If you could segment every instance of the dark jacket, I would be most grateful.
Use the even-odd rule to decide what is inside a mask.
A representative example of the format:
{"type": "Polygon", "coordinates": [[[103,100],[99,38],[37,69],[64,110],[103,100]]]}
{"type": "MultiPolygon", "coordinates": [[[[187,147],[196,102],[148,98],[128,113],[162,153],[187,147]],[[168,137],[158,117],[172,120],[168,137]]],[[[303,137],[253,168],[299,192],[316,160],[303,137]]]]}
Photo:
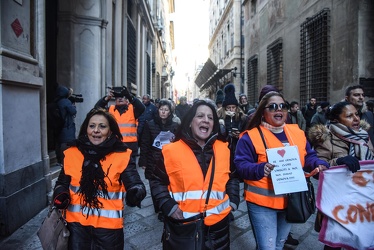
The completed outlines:
{"type": "Polygon", "coordinates": [[[316,112],[316,107],[317,109],[316,105],[313,109],[310,104],[309,102],[307,105],[302,108],[302,113],[306,121],[306,128],[309,128],[311,125],[311,120],[313,116],[316,112]]]}
{"type": "Polygon", "coordinates": [[[147,121],[153,120],[157,113],[157,107],[153,104],[150,101],[146,106],[145,104],[145,109],[143,113],[139,116],[138,121],[138,123],[137,132],[140,139],[146,122],[147,121]]]}
{"type": "MultiPolygon", "coordinates": [[[[144,104],[138,99],[134,97],[131,103],[133,105],[134,109],[134,115],[135,119],[138,119],[142,114],[144,112],[145,108],[144,104]]],[[[103,97],[95,104],[95,108],[99,108],[97,107],[103,108],[108,110],[109,109],[108,105],[109,101],[107,101],[106,102],[105,97],[103,97]]],[[[127,104],[126,107],[120,108],[116,107],[119,111],[121,115],[127,111],[127,104]]]]}
{"type": "MultiPolygon", "coordinates": [[[[150,184],[152,196],[156,202],[157,205],[165,215],[169,215],[172,209],[177,203],[170,195],[168,188],[169,183],[169,179],[165,169],[162,154],[160,160],[157,162],[154,174],[150,180],[150,184]]],[[[228,216],[216,224],[206,228],[205,233],[205,245],[210,247],[208,249],[227,249],[229,244],[229,227],[228,216]]],[[[205,177],[209,165],[213,154],[213,145],[216,139],[216,134],[211,137],[203,148],[196,143],[196,141],[187,135],[184,135],[181,140],[189,146],[195,155],[205,177]]],[[[237,208],[240,200],[239,191],[239,180],[234,169],[231,169],[230,178],[226,185],[226,193],[228,194],[230,201],[230,205],[235,209],[237,208]]]]}
{"type": "Polygon", "coordinates": [[[58,139],[60,144],[61,143],[66,143],[71,141],[75,139],[76,128],[74,120],[76,113],[77,113],[76,106],[72,104],[72,102],[68,99],[69,93],[69,89],[63,86],[59,86],[57,89],[57,104],[60,110],[62,116],[65,122],[64,121],[64,126],[60,133],[58,139]]]}
{"type": "Polygon", "coordinates": [[[159,161],[162,156],[161,149],[156,147],[152,146],[155,139],[160,133],[162,131],[169,131],[174,134],[178,127],[178,123],[172,121],[173,116],[171,114],[167,119],[165,124],[163,124],[161,119],[158,114],[153,120],[146,122],[144,128],[141,139],[140,150],[140,156],[138,164],[140,166],[146,166],[145,173],[145,178],[150,179],[152,174],[155,167],[155,162],[159,161]]]}
{"type": "Polygon", "coordinates": [[[183,116],[189,111],[190,107],[190,105],[188,105],[187,103],[183,105],[182,104],[178,104],[176,107],[175,112],[178,117],[182,120],[183,116]]]}
{"type": "MultiPolygon", "coordinates": [[[[150,183],[152,194],[156,201],[158,206],[162,209],[163,214],[168,215],[172,209],[177,203],[170,195],[168,188],[169,183],[169,179],[165,169],[164,160],[162,154],[160,158],[157,162],[155,167],[154,174],[151,178],[150,183]]],[[[211,137],[207,143],[203,148],[197,144],[195,140],[189,137],[185,136],[182,140],[189,146],[195,155],[198,162],[201,167],[205,177],[207,170],[213,154],[213,144],[216,139],[216,136],[211,137]]],[[[235,170],[235,166],[231,170],[230,178],[226,185],[226,191],[230,199],[230,203],[234,203],[234,210],[238,205],[240,200],[239,193],[239,178],[238,180],[235,170]]]]}

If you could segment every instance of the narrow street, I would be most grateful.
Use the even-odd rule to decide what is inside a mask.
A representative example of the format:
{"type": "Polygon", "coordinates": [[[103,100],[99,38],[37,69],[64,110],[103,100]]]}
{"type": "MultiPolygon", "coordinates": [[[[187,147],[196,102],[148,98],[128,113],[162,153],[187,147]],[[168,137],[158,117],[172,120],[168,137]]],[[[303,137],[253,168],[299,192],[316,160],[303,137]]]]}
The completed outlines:
{"type": "MultiPolygon", "coordinates": [[[[138,167],[138,171],[147,188],[147,197],[143,200],[141,209],[128,207],[125,208],[125,226],[124,230],[125,240],[125,250],[139,249],[156,250],[162,249],[161,238],[163,224],[158,219],[154,211],[149,189],[148,182],[144,177],[144,170],[138,167]]],[[[9,237],[0,239],[0,249],[9,250],[17,249],[18,250],[42,250],[41,245],[36,233],[43,219],[47,213],[47,207],[9,237]]],[[[235,250],[238,249],[255,249],[255,242],[248,218],[246,203],[241,200],[238,210],[233,213],[235,218],[231,225],[231,249],[235,250]]],[[[294,246],[286,245],[284,250],[298,249],[301,250],[323,250],[323,244],[318,241],[318,234],[313,230],[315,215],[313,215],[305,224],[294,224],[291,230],[292,236],[300,241],[299,246],[294,246]]],[[[313,179],[312,181],[316,190],[318,185],[317,181],[313,179]]],[[[243,189],[243,184],[241,184],[241,194],[243,189]]]]}

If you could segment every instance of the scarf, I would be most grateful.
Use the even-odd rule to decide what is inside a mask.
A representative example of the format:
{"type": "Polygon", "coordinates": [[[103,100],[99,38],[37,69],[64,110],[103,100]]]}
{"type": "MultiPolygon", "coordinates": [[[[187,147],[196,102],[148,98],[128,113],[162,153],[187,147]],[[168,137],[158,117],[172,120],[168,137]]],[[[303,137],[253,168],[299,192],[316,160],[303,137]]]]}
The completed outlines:
{"type": "Polygon", "coordinates": [[[369,137],[367,131],[361,128],[357,131],[354,131],[346,126],[340,123],[333,123],[335,124],[330,124],[329,128],[332,134],[345,141],[349,143],[349,155],[356,157],[360,160],[373,160],[374,156],[368,146],[369,137]]]}
{"type": "Polygon", "coordinates": [[[263,126],[272,132],[276,134],[278,134],[284,131],[283,130],[283,129],[285,125],[285,123],[282,125],[278,127],[275,127],[271,125],[264,121],[262,121],[261,124],[263,126]]]}
{"type": "MultiPolygon", "coordinates": [[[[99,145],[94,145],[89,141],[88,137],[85,135],[80,137],[74,142],[78,149],[84,155],[84,160],[82,166],[82,173],[80,182],[80,186],[77,192],[81,194],[81,207],[87,207],[88,209],[87,218],[94,208],[98,210],[102,207],[102,203],[98,199],[98,197],[108,198],[107,184],[104,179],[108,175],[103,171],[100,160],[105,160],[105,156],[113,152],[122,152],[127,150],[127,146],[116,137],[112,135],[99,145]]],[[[111,179],[107,180],[111,183],[111,179]]]]}

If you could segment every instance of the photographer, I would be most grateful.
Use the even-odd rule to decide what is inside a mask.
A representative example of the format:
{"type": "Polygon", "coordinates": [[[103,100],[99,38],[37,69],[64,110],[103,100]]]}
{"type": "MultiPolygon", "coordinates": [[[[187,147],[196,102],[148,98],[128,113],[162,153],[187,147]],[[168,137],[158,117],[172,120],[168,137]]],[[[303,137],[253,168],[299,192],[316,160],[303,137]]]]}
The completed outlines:
{"type": "Polygon", "coordinates": [[[138,151],[138,144],[137,127],[136,123],[138,118],[144,111],[145,107],[141,101],[135,97],[131,95],[127,88],[123,86],[124,87],[113,87],[108,89],[107,96],[102,98],[95,104],[95,108],[101,107],[106,109],[115,117],[120,129],[120,131],[123,137],[122,141],[126,143],[127,145],[132,151],[130,164],[135,164],[135,156],[138,151]],[[113,98],[115,98],[115,105],[108,106],[109,101],[113,98]]]}
{"type": "Polygon", "coordinates": [[[63,151],[67,148],[67,143],[76,139],[75,135],[76,129],[74,119],[77,112],[75,104],[69,98],[73,93],[73,89],[68,89],[67,87],[59,85],[56,91],[56,98],[55,100],[58,106],[61,115],[64,121],[64,124],[62,129],[57,137],[56,144],[56,157],[58,163],[62,164],[63,155],[63,151]]]}

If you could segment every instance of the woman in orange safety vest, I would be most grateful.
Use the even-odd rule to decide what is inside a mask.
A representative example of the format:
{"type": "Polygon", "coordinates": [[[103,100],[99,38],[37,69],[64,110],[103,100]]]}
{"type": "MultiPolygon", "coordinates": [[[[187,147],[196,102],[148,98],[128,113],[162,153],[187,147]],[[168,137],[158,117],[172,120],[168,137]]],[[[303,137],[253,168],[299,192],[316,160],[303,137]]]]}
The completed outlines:
{"type": "Polygon", "coordinates": [[[54,189],[53,200],[54,206],[60,209],[66,209],[66,219],[70,233],[69,242],[69,249],[124,249],[124,244],[123,226],[124,218],[123,212],[124,208],[123,202],[125,198],[127,206],[139,206],[146,194],[145,188],[136,169],[129,165],[131,151],[122,141],[122,137],[116,120],[109,112],[103,109],[93,109],[87,115],[81,127],[78,139],[72,142],[69,148],[64,151],[64,163],[54,189]]]}
{"type": "MultiPolygon", "coordinates": [[[[177,220],[189,218],[205,211],[206,216],[204,220],[205,228],[204,236],[206,249],[229,249],[230,245],[229,222],[229,213],[237,208],[239,201],[239,180],[236,176],[234,167],[230,168],[230,153],[227,143],[218,139],[219,124],[213,101],[198,100],[184,117],[180,126],[177,131],[175,142],[163,146],[161,159],[157,162],[153,177],[150,180],[152,196],[168,221],[170,217],[177,220]],[[214,179],[208,204],[205,209],[205,201],[211,175],[213,154],[215,159],[214,179]]],[[[165,246],[166,238],[164,234],[163,241],[165,246]]]]}
{"type": "Polygon", "coordinates": [[[319,159],[307,140],[304,131],[300,130],[297,124],[286,124],[288,106],[280,93],[274,91],[270,91],[262,97],[258,107],[248,124],[246,133],[244,131],[238,142],[234,160],[239,176],[244,179],[245,200],[247,201],[248,214],[252,224],[258,249],[275,250],[282,250],[292,224],[287,223],[285,209],[287,205],[286,195],[275,195],[272,180],[270,175],[275,166],[268,162],[266,148],[275,148],[291,146],[297,146],[298,152],[302,166],[306,172],[310,172],[316,168],[320,171],[329,168],[329,163],[319,159]]]}

